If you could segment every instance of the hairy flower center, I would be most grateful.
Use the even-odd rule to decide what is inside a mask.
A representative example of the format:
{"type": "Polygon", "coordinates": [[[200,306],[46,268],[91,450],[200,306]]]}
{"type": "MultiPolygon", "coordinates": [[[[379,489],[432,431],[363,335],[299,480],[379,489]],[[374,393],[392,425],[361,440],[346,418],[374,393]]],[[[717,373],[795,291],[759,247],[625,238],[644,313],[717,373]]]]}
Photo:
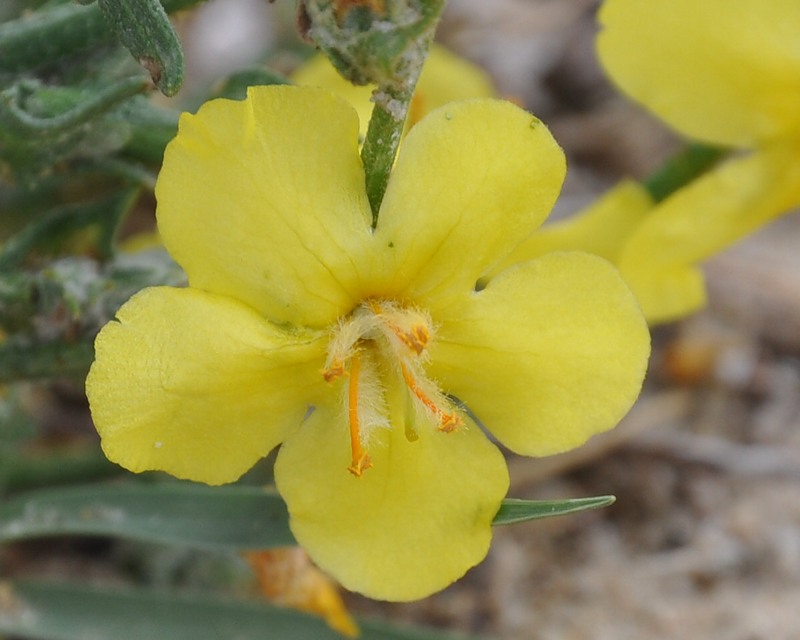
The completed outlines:
{"type": "Polygon", "coordinates": [[[403,306],[392,300],[368,299],[360,304],[348,317],[342,320],[332,334],[322,375],[327,382],[332,382],[344,376],[349,376],[344,389],[344,399],[348,417],[352,455],[352,462],[348,469],[356,478],[373,465],[367,451],[370,436],[376,428],[392,428],[386,395],[387,385],[398,383],[404,387],[408,406],[425,417],[422,421],[413,420],[413,416],[405,416],[406,437],[413,441],[418,437],[412,425],[418,422],[435,424],[440,431],[452,432],[463,424],[463,419],[434,382],[426,376],[424,366],[428,356],[428,348],[434,337],[434,330],[429,315],[417,309],[403,306]]]}

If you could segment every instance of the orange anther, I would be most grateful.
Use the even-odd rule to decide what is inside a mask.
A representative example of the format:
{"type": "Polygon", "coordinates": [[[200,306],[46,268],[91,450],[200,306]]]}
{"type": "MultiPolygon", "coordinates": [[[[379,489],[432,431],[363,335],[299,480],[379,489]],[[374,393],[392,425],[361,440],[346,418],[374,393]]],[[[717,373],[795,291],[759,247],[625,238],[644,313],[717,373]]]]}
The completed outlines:
{"type": "Polygon", "coordinates": [[[453,432],[463,425],[463,419],[456,413],[454,412],[449,414],[442,414],[440,417],[441,420],[439,428],[440,431],[447,433],[453,432]]]}
{"type": "Polygon", "coordinates": [[[430,339],[430,335],[426,326],[421,324],[412,326],[410,331],[405,332],[393,325],[389,326],[398,336],[402,342],[412,350],[419,355],[423,352],[430,339]]]}
{"type": "Polygon", "coordinates": [[[322,371],[322,375],[325,381],[329,383],[340,377],[346,373],[346,371],[343,361],[335,361],[331,367],[322,371]]]}
{"type": "Polygon", "coordinates": [[[430,398],[425,393],[419,386],[413,376],[404,363],[401,363],[401,369],[404,380],[409,388],[425,407],[435,415],[439,421],[439,430],[446,432],[450,432],[454,431],[463,424],[463,419],[456,412],[448,413],[444,411],[430,398]]]}
{"type": "Polygon", "coordinates": [[[348,471],[357,478],[361,477],[364,471],[365,471],[373,466],[369,456],[366,452],[357,460],[354,459],[352,464],[348,467],[348,471]]]}

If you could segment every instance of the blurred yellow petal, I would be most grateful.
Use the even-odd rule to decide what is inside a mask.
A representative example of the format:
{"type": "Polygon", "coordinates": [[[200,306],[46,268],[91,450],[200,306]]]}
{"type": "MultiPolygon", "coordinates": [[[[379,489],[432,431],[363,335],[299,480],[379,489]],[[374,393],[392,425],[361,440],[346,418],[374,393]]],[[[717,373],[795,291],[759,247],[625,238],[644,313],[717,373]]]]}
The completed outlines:
{"type": "Polygon", "coordinates": [[[576,250],[594,254],[615,262],[621,247],[631,233],[653,207],[653,201],[644,186],[632,181],[623,181],[607,192],[586,208],[565,219],[544,225],[518,246],[495,271],[495,274],[512,265],[538,257],[550,252],[576,250]]]}
{"type": "MultiPolygon", "coordinates": [[[[433,43],[423,67],[409,110],[407,129],[431,111],[447,103],[458,100],[481,97],[491,97],[494,93],[490,78],[481,68],[433,43]]],[[[357,111],[361,125],[361,133],[365,136],[373,105],[370,99],[374,86],[356,86],[344,79],[323,54],[313,57],[294,72],[291,77],[296,84],[326,88],[348,101],[357,111]]]]}
{"type": "Polygon", "coordinates": [[[577,447],[593,435],[612,428],[626,413],[639,394],[649,354],[649,334],[636,301],[613,266],[599,257],[577,253],[553,253],[511,268],[494,278],[484,290],[468,295],[435,315],[440,327],[437,343],[431,349],[431,373],[446,389],[468,405],[485,427],[512,451],[527,455],[549,455],[577,447]]]}
{"type": "Polygon", "coordinates": [[[374,86],[370,85],[354,85],[341,76],[325,55],[317,54],[311,58],[292,73],[290,77],[293,82],[300,85],[323,88],[331,91],[351,104],[357,112],[362,136],[366,134],[368,123],[374,106],[370,99],[374,86]]]}
{"type": "Polygon", "coordinates": [[[192,287],[230,296],[247,303],[272,320],[316,327],[327,326],[352,307],[359,288],[355,262],[370,233],[371,217],[357,143],[358,121],[351,107],[328,92],[309,88],[275,86],[251,88],[245,101],[214,100],[205,104],[196,115],[183,114],[177,137],[168,146],[156,189],[159,231],[169,252],[186,271],[192,287]]]}
{"type": "Polygon", "coordinates": [[[145,251],[159,247],[164,247],[157,230],[152,230],[138,233],[128,237],[119,243],[119,249],[125,253],[135,253],[141,251],[145,251]]]}
{"type": "Polygon", "coordinates": [[[693,266],[737,241],[800,203],[800,155],[796,146],[789,144],[772,144],[757,152],[731,160],[676,192],[657,206],[631,234],[621,251],[618,266],[641,302],[646,317],[653,322],[673,319],[697,309],[704,301],[702,275],[693,266]]]}
{"type": "Polygon", "coordinates": [[[667,2],[649,2],[642,0],[605,0],[598,17],[602,27],[597,42],[598,53],[604,68],[621,89],[685,135],[714,144],[752,146],[790,131],[800,131],[800,3],[795,0],[673,0],[667,2]]]}
{"type": "Polygon", "coordinates": [[[244,556],[256,574],[262,594],[272,602],[323,617],[329,626],[346,637],[357,638],[361,633],[355,620],[349,613],[336,583],[316,567],[310,560],[305,550],[297,546],[245,552],[244,556]]]}
{"type": "Polygon", "coordinates": [[[411,104],[409,114],[410,125],[415,124],[428,113],[450,102],[472,98],[490,97],[494,96],[494,88],[488,75],[479,67],[438,45],[434,44],[424,65],[411,104]]]}
{"type": "Polygon", "coordinates": [[[557,197],[565,174],[564,154],[545,126],[533,116],[508,102],[484,98],[451,104],[434,111],[412,129],[403,144],[385,194],[375,236],[377,260],[369,270],[376,296],[390,292],[404,298],[414,299],[427,306],[429,298],[447,296],[472,289],[479,278],[484,275],[545,219],[557,197]]]}
{"type": "Polygon", "coordinates": [[[324,360],[325,334],[288,334],[273,327],[247,306],[227,298],[198,291],[163,287],[142,290],[119,310],[116,321],[107,324],[96,339],[96,357],[87,380],[87,390],[93,418],[107,458],[133,471],[162,470],[180,478],[216,484],[234,481],[299,426],[310,403],[317,401],[324,386],[318,373],[324,360]]]}
{"type": "Polygon", "coordinates": [[[509,486],[504,457],[474,425],[450,434],[427,428],[417,428],[418,439],[411,441],[406,437],[402,416],[395,416],[394,428],[376,430],[370,452],[374,466],[357,479],[347,471],[351,456],[344,417],[318,409],[280,449],[275,469],[276,483],[289,508],[291,529],[298,541],[321,568],[335,576],[347,588],[378,599],[405,601],[422,598],[449,585],[486,556],[491,538],[491,523],[509,486]]]}
{"type": "Polygon", "coordinates": [[[702,272],[697,266],[678,265],[670,267],[655,268],[646,264],[636,265],[628,264],[624,273],[626,282],[636,296],[645,317],[651,325],[679,320],[703,308],[707,302],[704,277],[702,272]]]}

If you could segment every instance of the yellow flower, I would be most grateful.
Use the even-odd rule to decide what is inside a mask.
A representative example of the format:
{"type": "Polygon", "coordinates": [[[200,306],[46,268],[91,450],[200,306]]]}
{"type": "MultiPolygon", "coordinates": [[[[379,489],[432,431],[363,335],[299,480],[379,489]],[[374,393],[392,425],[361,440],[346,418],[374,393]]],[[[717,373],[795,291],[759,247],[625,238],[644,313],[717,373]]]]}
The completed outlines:
{"type": "Polygon", "coordinates": [[[188,273],[189,289],[150,288],[135,295],[100,333],[86,389],[106,456],[135,472],[156,469],[211,485],[234,481],[281,442],[275,467],[276,486],[289,507],[291,531],[317,564],[349,588],[380,599],[418,599],[448,585],[485,556],[491,537],[491,522],[509,485],[503,456],[474,420],[476,415],[500,442],[522,455],[547,455],[572,448],[618,422],[638,394],[649,350],[649,334],[632,295],[609,262],[581,253],[558,253],[508,268],[476,290],[476,283],[546,216],[557,195],[565,170],[562,152],[540,121],[509,103],[490,99],[454,103],[429,115],[409,132],[393,171],[374,230],[358,150],[358,120],[351,106],[328,92],[306,87],[254,87],[244,101],[213,100],[193,115],[183,114],[177,138],[168,146],[157,187],[159,229],[166,247],[188,273]]]}
{"type": "MultiPolygon", "coordinates": [[[[440,45],[433,44],[426,59],[409,109],[406,130],[415,124],[427,113],[450,102],[463,99],[494,96],[491,80],[485,72],[475,65],[455,55],[440,45]]],[[[347,100],[357,111],[362,128],[361,134],[365,136],[373,105],[370,99],[374,86],[359,86],[351,84],[338,73],[326,56],[320,54],[313,57],[292,74],[291,80],[299,85],[314,86],[328,89],[347,100]]]]}
{"type": "Polygon", "coordinates": [[[746,150],[663,201],[627,236],[616,263],[639,298],[650,320],[670,320],[694,311],[705,303],[703,276],[695,265],[800,203],[800,3],[795,0],[674,0],[667,2],[644,2],[640,0],[606,0],[600,13],[601,30],[597,44],[602,65],[621,89],[684,135],[714,145],[729,146],[746,150]]]}

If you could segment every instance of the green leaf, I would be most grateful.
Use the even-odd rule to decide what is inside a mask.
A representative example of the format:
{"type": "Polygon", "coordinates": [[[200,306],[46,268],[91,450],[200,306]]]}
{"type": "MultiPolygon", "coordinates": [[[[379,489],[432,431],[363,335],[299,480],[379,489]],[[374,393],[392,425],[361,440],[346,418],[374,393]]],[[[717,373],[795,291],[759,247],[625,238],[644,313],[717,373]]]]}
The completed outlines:
{"type": "MultiPolygon", "coordinates": [[[[21,18],[0,24],[0,75],[26,71],[64,60],[68,56],[90,51],[113,40],[114,36],[97,4],[86,6],[71,3],[49,9],[37,11],[29,11],[21,18]]],[[[205,0],[163,0],[162,4],[167,13],[172,13],[192,7],[205,0]]],[[[4,0],[0,6],[6,5],[4,0]]]]}
{"type": "MultiPolygon", "coordinates": [[[[333,631],[320,619],[307,614],[254,602],[215,599],[206,596],[137,589],[113,590],[76,584],[50,584],[31,581],[0,584],[0,633],[39,640],[85,640],[89,638],[113,638],[117,640],[215,640],[224,639],[249,640],[340,640],[343,636],[333,631]]],[[[455,640],[454,636],[431,631],[396,628],[381,622],[360,620],[362,640],[455,640]]]]}
{"type": "Polygon", "coordinates": [[[179,39],[167,16],[165,9],[158,0],[98,0],[98,5],[108,24],[115,32],[124,46],[129,50],[132,55],[150,74],[153,81],[165,96],[174,96],[183,84],[184,71],[184,57],[179,39]]]}
{"type": "Polygon", "coordinates": [[[530,520],[572,514],[577,512],[605,507],[615,503],[616,497],[609,495],[603,496],[562,500],[539,501],[510,499],[504,500],[493,522],[494,526],[512,524],[530,520]]]}
{"type": "Polygon", "coordinates": [[[288,515],[284,502],[275,492],[253,487],[210,487],[188,484],[170,483],[161,485],[124,485],[92,486],[54,490],[46,490],[20,495],[0,505],[0,543],[29,538],[62,535],[106,535],[159,543],[182,545],[208,549],[255,549],[296,544],[288,528],[288,515]]]}
{"type": "MultiPolygon", "coordinates": [[[[115,536],[143,541],[208,549],[257,549],[296,544],[288,526],[288,512],[282,499],[274,490],[243,486],[215,487],[176,482],[163,484],[138,484],[102,485],[44,490],[19,495],[0,504],[0,544],[22,539],[63,535],[96,535],[115,536]]],[[[611,505],[615,499],[612,495],[564,500],[540,501],[504,499],[493,525],[505,525],[534,519],[570,514],[611,505]]]]}

